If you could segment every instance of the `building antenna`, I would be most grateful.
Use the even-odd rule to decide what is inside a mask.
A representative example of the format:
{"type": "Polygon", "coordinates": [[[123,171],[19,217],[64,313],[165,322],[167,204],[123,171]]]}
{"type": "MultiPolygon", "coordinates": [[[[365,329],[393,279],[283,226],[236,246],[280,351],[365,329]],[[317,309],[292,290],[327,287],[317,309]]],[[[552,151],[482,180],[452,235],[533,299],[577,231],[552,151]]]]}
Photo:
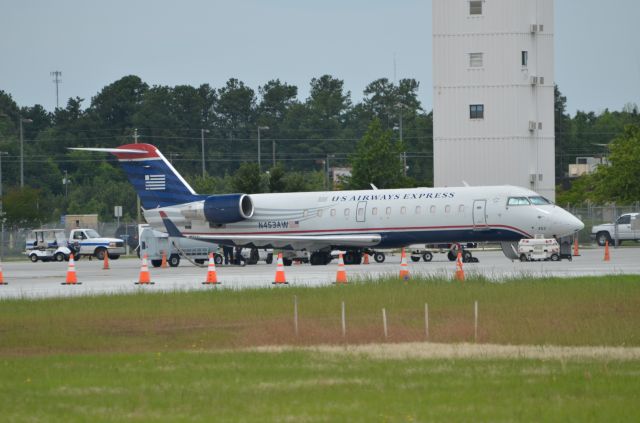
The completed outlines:
{"type": "Polygon", "coordinates": [[[49,74],[54,77],[53,82],[55,83],[56,87],[56,109],[59,108],[59,85],[62,81],[61,80],[62,72],[60,71],[53,71],[49,74]]]}

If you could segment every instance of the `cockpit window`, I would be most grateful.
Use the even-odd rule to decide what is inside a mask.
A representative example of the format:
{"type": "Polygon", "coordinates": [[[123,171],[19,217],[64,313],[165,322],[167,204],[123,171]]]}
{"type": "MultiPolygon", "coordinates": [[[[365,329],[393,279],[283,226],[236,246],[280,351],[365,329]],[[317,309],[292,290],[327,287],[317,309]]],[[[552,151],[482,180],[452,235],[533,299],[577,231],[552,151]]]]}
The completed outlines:
{"type": "Polygon", "coordinates": [[[530,204],[529,200],[525,197],[510,197],[508,200],[507,205],[510,206],[519,206],[530,205],[530,204]]]}
{"type": "Polygon", "coordinates": [[[547,205],[551,204],[551,202],[545,198],[541,196],[536,196],[534,197],[529,197],[531,204],[536,205],[547,205]]]}

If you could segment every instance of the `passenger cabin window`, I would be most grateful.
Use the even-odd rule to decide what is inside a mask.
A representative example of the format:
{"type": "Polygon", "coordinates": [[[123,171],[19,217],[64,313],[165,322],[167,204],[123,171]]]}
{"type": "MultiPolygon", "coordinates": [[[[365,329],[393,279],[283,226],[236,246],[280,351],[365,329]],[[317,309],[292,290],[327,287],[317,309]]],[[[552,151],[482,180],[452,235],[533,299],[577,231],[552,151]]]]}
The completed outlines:
{"type": "Polygon", "coordinates": [[[372,210],[372,215],[375,215],[373,216],[377,215],[378,210],[377,207],[373,207],[372,210]]]}
{"type": "Polygon", "coordinates": [[[303,217],[307,217],[308,215],[308,210],[306,209],[304,210],[303,211],[303,217]]]}
{"type": "Polygon", "coordinates": [[[471,15],[482,15],[482,3],[484,3],[480,0],[473,0],[469,1],[469,8],[470,6],[469,13],[471,15]]]}
{"type": "Polygon", "coordinates": [[[483,53],[469,53],[469,67],[482,67],[483,65],[483,53]]]}
{"type": "Polygon", "coordinates": [[[416,206],[415,210],[415,214],[417,215],[421,214],[421,206],[416,206]]]}
{"type": "Polygon", "coordinates": [[[317,215],[318,217],[322,217],[323,212],[321,209],[317,211],[317,215]]]}
{"type": "Polygon", "coordinates": [[[391,207],[387,207],[386,209],[386,213],[388,216],[391,215],[391,207]]]}
{"type": "Polygon", "coordinates": [[[547,205],[551,204],[551,202],[545,198],[541,196],[535,196],[533,197],[529,197],[529,201],[534,205],[547,205]]]}
{"type": "Polygon", "coordinates": [[[405,206],[402,206],[400,212],[403,215],[405,215],[407,210],[405,206]]]}
{"type": "Polygon", "coordinates": [[[350,214],[350,208],[349,210],[348,208],[344,210],[344,216],[347,216],[347,218],[350,214]]]}
{"type": "Polygon", "coordinates": [[[470,105],[470,119],[484,119],[484,105],[480,104],[476,105],[470,105]]]}
{"type": "Polygon", "coordinates": [[[465,206],[461,204],[458,209],[459,213],[464,213],[465,209],[465,206]]]}
{"type": "Polygon", "coordinates": [[[333,218],[334,217],[336,216],[336,211],[335,209],[331,209],[330,214],[333,218]]]}
{"type": "Polygon", "coordinates": [[[451,211],[451,207],[450,205],[446,205],[445,208],[445,213],[449,214],[451,211]]]}
{"type": "Polygon", "coordinates": [[[530,205],[530,204],[529,200],[525,197],[510,197],[508,200],[507,205],[510,206],[519,206],[530,205]]]}
{"type": "Polygon", "coordinates": [[[430,212],[431,214],[435,214],[436,212],[436,207],[437,206],[433,205],[430,208],[430,212]]]}

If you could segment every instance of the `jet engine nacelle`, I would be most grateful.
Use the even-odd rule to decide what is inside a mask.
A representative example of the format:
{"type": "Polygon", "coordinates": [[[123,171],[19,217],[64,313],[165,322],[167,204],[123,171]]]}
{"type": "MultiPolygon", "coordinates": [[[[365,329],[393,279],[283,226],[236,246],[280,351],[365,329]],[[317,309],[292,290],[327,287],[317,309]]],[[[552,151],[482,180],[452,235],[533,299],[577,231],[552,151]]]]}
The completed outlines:
{"type": "Polygon", "coordinates": [[[213,224],[219,225],[238,222],[252,217],[254,212],[254,207],[251,198],[245,194],[226,194],[222,195],[213,195],[208,197],[203,201],[196,204],[192,204],[188,209],[182,210],[182,214],[187,218],[192,219],[205,220],[213,224]]]}

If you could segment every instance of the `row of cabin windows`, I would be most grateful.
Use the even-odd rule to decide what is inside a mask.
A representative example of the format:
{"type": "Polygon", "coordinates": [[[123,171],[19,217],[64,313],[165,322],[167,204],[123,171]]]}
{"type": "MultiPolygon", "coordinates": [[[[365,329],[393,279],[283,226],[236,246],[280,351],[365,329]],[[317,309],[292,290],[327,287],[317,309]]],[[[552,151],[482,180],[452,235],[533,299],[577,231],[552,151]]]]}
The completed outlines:
{"type": "MultiPolygon", "coordinates": [[[[469,54],[469,67],[474,68],[479,68],[483,67],[483,52],[473,52],[469,54]]],[[[521,51],[520,60],[522,67],[528,67],[528,51],[521,51]]]]}
{"type": "MultiPolygon", "coordinates": [[[[370,210],[372,216],[384,215],[389,216],[392,214],[392,207],[387,207],[379,210],[378,207],[372,207],[370,210]]],[[[415,215],[420,215],[423,211],[423,206],[416,206],[413,211],[415,215]]],[[[400,215],[406,215],[408,211],[407,206],[402,206],[400,209],[400,215]]],[[[429,212],[434,215],[437,211],[437,207],[433,205],[429,207],[429,212]]],[[[447,204],[444,208],[445,213],[449,214],[452,210],[452,206],[447,204]]],[[[465,206],[462,204],[458,206],[458,213],[465,213],[465,206]]],[[[351,215],[351,209],[347,208],[343,212],[344,216],[347,217],[351,215]]],[[[331,217],[335,217],[337,214],[337,209],[331,209],[329,212],[331,217]]],[[[317,217],[322,217],[323,213],[323,210],[317,210],[317,217]]],[[[306,209],[303,213],[303,217],[308,217],[308,212],[306,209]]],[[[362,213],[364,209],[358,209],[358,213],[362,213]]]]}

